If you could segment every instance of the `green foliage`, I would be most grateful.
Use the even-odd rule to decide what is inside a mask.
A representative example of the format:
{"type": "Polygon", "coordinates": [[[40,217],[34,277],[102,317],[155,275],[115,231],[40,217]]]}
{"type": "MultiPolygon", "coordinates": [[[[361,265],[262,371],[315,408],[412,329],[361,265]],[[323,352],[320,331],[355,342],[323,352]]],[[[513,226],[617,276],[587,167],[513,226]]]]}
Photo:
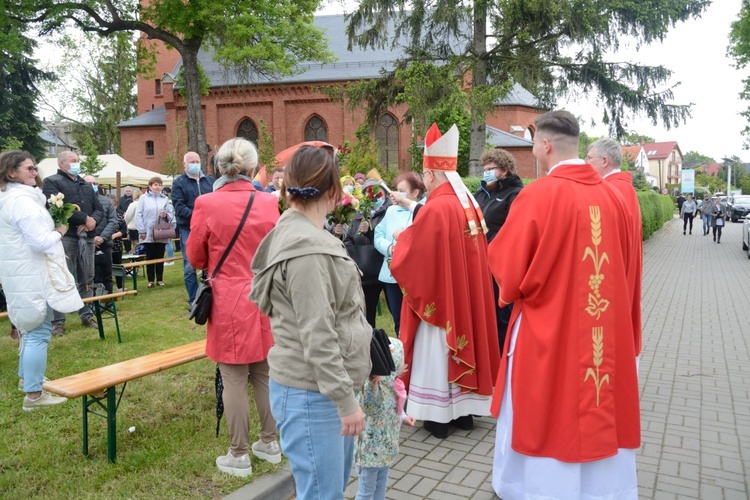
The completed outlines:
{"type": "Polygon", "coordinates": [[[643,234],[643,239],[646,240],[655,232],[663,226],[665,222],[672,219],[674,214],[674,205],[671,197],[651,192],[637,192],[638,199],[641,211],[643,234]]]}
{"type": "Polygon", "coordinates": [[[622,139],[622,143],[625,145],[637,145],[647,143],[652,143],[656,142],[654,138],[649,136],[643,135],[636,132],[630,132],[626,133],[622,139]]]}
{"type": "Polygon", "coordinates": [[[701,189],[701,191],[712,195],[713,193],[724,190],[726,186],[726,181],[722,181],[719,177],[709,175],[701,173],[696,173],[694,182],[696,190],[701,189]]]}
{"type": "Polygon", "coordinates": [[[467,189],[473,194],[480,188],[482,179],[478,177],[462,177],[462,180],[467,189]]]}
{"type": "MultiPolygon", "coordinates": [[[[372,137],[366,124],[360,126],[355,134],[357,141],[351,145],[349,152],[344,151],[344,156],[339,158],[339,164],[342,174],[353,175],[357,173],[367,174],[373,168],[378,171],[382,179],[388,183],[395,174],[380,167],[378,159],[377,143],[372,137]]],[[[349,145],[348,140],[344,145],[349,145]]]]}
{"type": "Polygon", "coordinates": [[[635,169],[630,171],[633,177],[633,185],[636,191],[641,191],[643,192],[650,191],[650,185],[647,180],[645,174],[642,170],[635,169]]]}
{"type": "Polygon", "coordinates": [[[167,155],[161,167],[161,173],[165,175],[173,178],[181,174],[183,169],[182,164],[175,151],[170,151],[167,155]]]}
{"type": "Polygon", "coordinates": [[[44,81],[49,79],[53,76],[36,68],[37,63],[31,56],[37,43],[25,35],[25,26],[9,18],[4,6],[0,13],[0,85],[0,150],[21,149],[27,151],[37,159],[45,158],[44,142],[39,137],[42,127],[36,115],[37,107],[36,102],[39,96],[38,85],[44,81]]]}
{"type": "Polygon", "coordinates": [[[258,151],[259,164],[265,167],[267,174],[270,174],[273,169],[279,166],[274,149],[274,143],[273,136],[270,132],[269,134],[267,125],[264,119],[260,117],[259,122],[260,126],[259,137],[259,141],[260,145],[258,151]]]}
{"type": "Polygon", "coordinates": [[[85,136],[79,143],[80,151],[82,156],[86,156],[81,161],[81,169],[84,174],[89,175],[95,175],[105,167],[105,165],[102,161],[98,159],[98,154],[96,144],[91,136],[85,136]]]}
{"type": "MultiPolygon", "coordinates": [[[[609,62],[604,54],[618,47],[620,37],[634,37],[640,45],[664,39],[676,22],[699,16],[710,2],[706,0],[677,0],[669,2],[637,2],[617,0],[582,0],[574,2],[561,2],[552,0],[516,1],[494,0],[457,3],[447,0],[425,3],[393,2],[389,0],[361,0],[352,15],[347,29],[350,45],[387,48],[399,45],[407,47],[407,53],[399,68],[418,61],[441,61],[458,67],[462,74],[472,74],[472,82],[482,84],[474,70],[480,67],[479,76],[486,74],[487,84],[502,86],[517,82],[539,97],[543,106],[553,106],[559,97],[581,91],[598,97],[591,102],[602,110],[602,121],[610,126],[611,136],[622,137],[627,134],[625,118],[630,112],[643,112],[655,123],[660,120],[667,129],[682,122],[689,116],[689,107],[671,104],[673,97],[672,88],[654,91],[670,80],[671,72],[662,66],[652,67],[635,63],[609,62]],[[575,47],[576,54],[571,57],[569,47],[575,47]],[[494,42],[491,48],[486,47],[488,38],[494,42]]],[[[370,89],[385,91],[381,97],[394,95],[396,71],[383,75],[394,83],[371,84],[370,89]]]]}
{"type": "MultiPolygon", "coordinates": [[[[745,69],[750,61],[750,2],[747,0],[743,0],[741,9],[738,15],[738,19],[732,23],[729,38],[728,54],[735,59],[735,66],[739,69],[745,69]]],[[[740,98],[745,101],[750,100],[750,76],[742,80],[744,87],[740,93],[740,98]]],[[[742,133],[745,138],[744,147],[746,149],[750,148],[750,123],[745,126],[742,133]]],[[[740,113],[745,118],[750,122],[750,107],[740,113]]]]}
{"type": "Polygon", "coordinates": [[[716,161],[712,158],[699,153],[695,151],[690,151],[683,155],[683,168],[692,168],[713,163],[716,161]]]}
{"type": "MultiPolygon", "coordinates": [[[[201,96],[209,96],[210,90],[211,82],[200,63],[198,63],[197,67],[199,78],[198,86],[201,96]]],[[[188,92],[187,87],[188,87],[185,74],[185,67],[181,65],[180,69],[174,79],[175,83],[175,87],[183,98],[187,100],[188,92]]]]}
{"type": "Polygon", "coordinates": [[[578,150],[579,158],[584,158],[587,156],[589,147],[596,141],[603,137],[593,137],[582,131],[579,136],[579,148],[578,150]]]}

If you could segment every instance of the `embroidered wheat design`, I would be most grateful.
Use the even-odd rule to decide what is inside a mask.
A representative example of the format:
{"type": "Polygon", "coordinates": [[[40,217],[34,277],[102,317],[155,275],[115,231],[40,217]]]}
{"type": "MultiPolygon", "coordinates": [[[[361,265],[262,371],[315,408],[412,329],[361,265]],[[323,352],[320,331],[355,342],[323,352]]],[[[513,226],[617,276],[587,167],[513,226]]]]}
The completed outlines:
{"type": "Polygon", "coordinates": [[[594,367],[588,367],[584,380],[585,383],[590,376],[594,381],[596,392],[596,407],[600,406],[600,391],[603,384],[605,382],[609,383],[609,373],[602,376],[600,374],[600,367],[603,361],[604,349],[603,337],[604,337],[603,327],[592,327],[593,351],[593,361],[594,367]]]}

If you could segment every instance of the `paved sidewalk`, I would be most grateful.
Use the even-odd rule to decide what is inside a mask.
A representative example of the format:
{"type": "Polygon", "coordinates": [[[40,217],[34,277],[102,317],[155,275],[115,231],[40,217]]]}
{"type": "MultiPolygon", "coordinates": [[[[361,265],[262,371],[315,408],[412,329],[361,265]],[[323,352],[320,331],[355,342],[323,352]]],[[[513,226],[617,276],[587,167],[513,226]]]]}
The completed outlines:
{"type": "MultiPolygon", "coordinates": [[[[645,242],[643,297],[644,349],[640,364],[643,444],[638,453],[639,492],[642,499],[747,499],[750,488],[750,262],[741,248],[741,224],[728,223],[720,244],[714,243],[711,236],[702,236],[700,223],[694,226],[693,235],[682,236],[682,222],[675,219],[645,242]]],[[[391,469],[387,499],[496,499],[491,487],[491,471],[496,423],[490,418],[475,419],[476,429],[470,432],[456,430],[445,440],[437,440],[420,428],[403,428],[401,454],[391,469]]],[[[235,498],[261,498],[252,494],[254,483],[237,492],[235,498]]],[[[345,495],[348,500],[356,495],[357,483],[354,475],[345,495]]],[[[288,487],[290,476],[287,471],[279,476],[278,485],[288,487]]]]}

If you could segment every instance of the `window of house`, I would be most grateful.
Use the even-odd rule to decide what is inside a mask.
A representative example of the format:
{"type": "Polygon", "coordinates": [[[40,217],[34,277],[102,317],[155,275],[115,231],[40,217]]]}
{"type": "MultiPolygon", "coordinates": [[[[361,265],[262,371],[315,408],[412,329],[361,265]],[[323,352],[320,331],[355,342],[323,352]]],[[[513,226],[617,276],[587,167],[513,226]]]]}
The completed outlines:
{"type": "Polygon", "coordinates": [[[152,141],[146,141],[146,156],[153,156],[154,154],[154,142],[152,141]]]}
{"type": "Polygon", "coordinates": [[[155,79],[155,94],[157,95],[161,95],[162,93],[161,80],[159,79],[155,79]]]}
{"type": "Polygon", "coordinates": [[[304,141],[322,141],[327,142],[327,128],[324,121],[317,115],[310,118],[305,126],[304,137],[304,141]]]}
{"type": "Polygon", "coordinates": [[[258,143],[258,138],[259,136],[258,129],[254,122],[248,118],[245,118],[240,124],[237,131],[237,137],[241,137],[246,139],[253,143],[257,149],[258,143]]]}
{"type": "Polygon", "coordinates": [[[379,163],[389,171],[398,171],[398,165],[399,143],[398,123],[394,117],[390,114],[383,114],[379,120],[375,131],[376,139],[378,146],[379,163]]]}

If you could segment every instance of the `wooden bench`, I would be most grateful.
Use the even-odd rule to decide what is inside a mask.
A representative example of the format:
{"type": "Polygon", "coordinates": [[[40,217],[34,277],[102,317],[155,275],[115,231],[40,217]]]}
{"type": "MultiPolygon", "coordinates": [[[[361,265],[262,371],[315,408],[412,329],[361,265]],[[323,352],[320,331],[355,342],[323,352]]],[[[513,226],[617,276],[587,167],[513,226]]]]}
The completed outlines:
{"type": "Polygon", "coordinates": [[[182,256],[175,256],[173,257],[167,257],[158,259],[142,260],[120,264],[113,264],[113,276],[120,276],[124,279],[132,276],[133,282],[133,289],[137,290],[138,269],[142,266],[153,264],[170,262],[182,259],[182,256]]]}
{"type": "Polygon", "coordinates": [[[104,329],[102,320],[104,315],[111,318],[114,318],[115,322],[118,343],[122,343],[121,334],[117,312],[116,302],[125,296],[137,294],[137,290],[131,290],[129,291],[119,292],[97,296],[94,296],[83,299],[83,303],[92,303],[94,307],[94,313],[96,317],[98,325],[99,335],[101,339],[105,338],[104,333],[104,329]]]}
{"type": "Polygon", "coordinates": [[[4,312],[0,312],[0,319],[4,318],[8,318],[8,314],[7,311],[2,311],[4,312]]]}
{"type": "Polygon", "coordinates": [[[107,418],[107,461],[113,464],[116,460],[116,416],[118,408],[128,382],[196,360],[204,358],[206,339],[196,342],[84,372],[44,383],[43,390],[71,399],[82,397],[83,411],[83,454],[88,455],[88,413],[107,418]],[[106,416],[96,412],[97,406],[106,411],[106,416]],[[117,398],[117,387],[121,383],[122,387],[117,398]]]}

